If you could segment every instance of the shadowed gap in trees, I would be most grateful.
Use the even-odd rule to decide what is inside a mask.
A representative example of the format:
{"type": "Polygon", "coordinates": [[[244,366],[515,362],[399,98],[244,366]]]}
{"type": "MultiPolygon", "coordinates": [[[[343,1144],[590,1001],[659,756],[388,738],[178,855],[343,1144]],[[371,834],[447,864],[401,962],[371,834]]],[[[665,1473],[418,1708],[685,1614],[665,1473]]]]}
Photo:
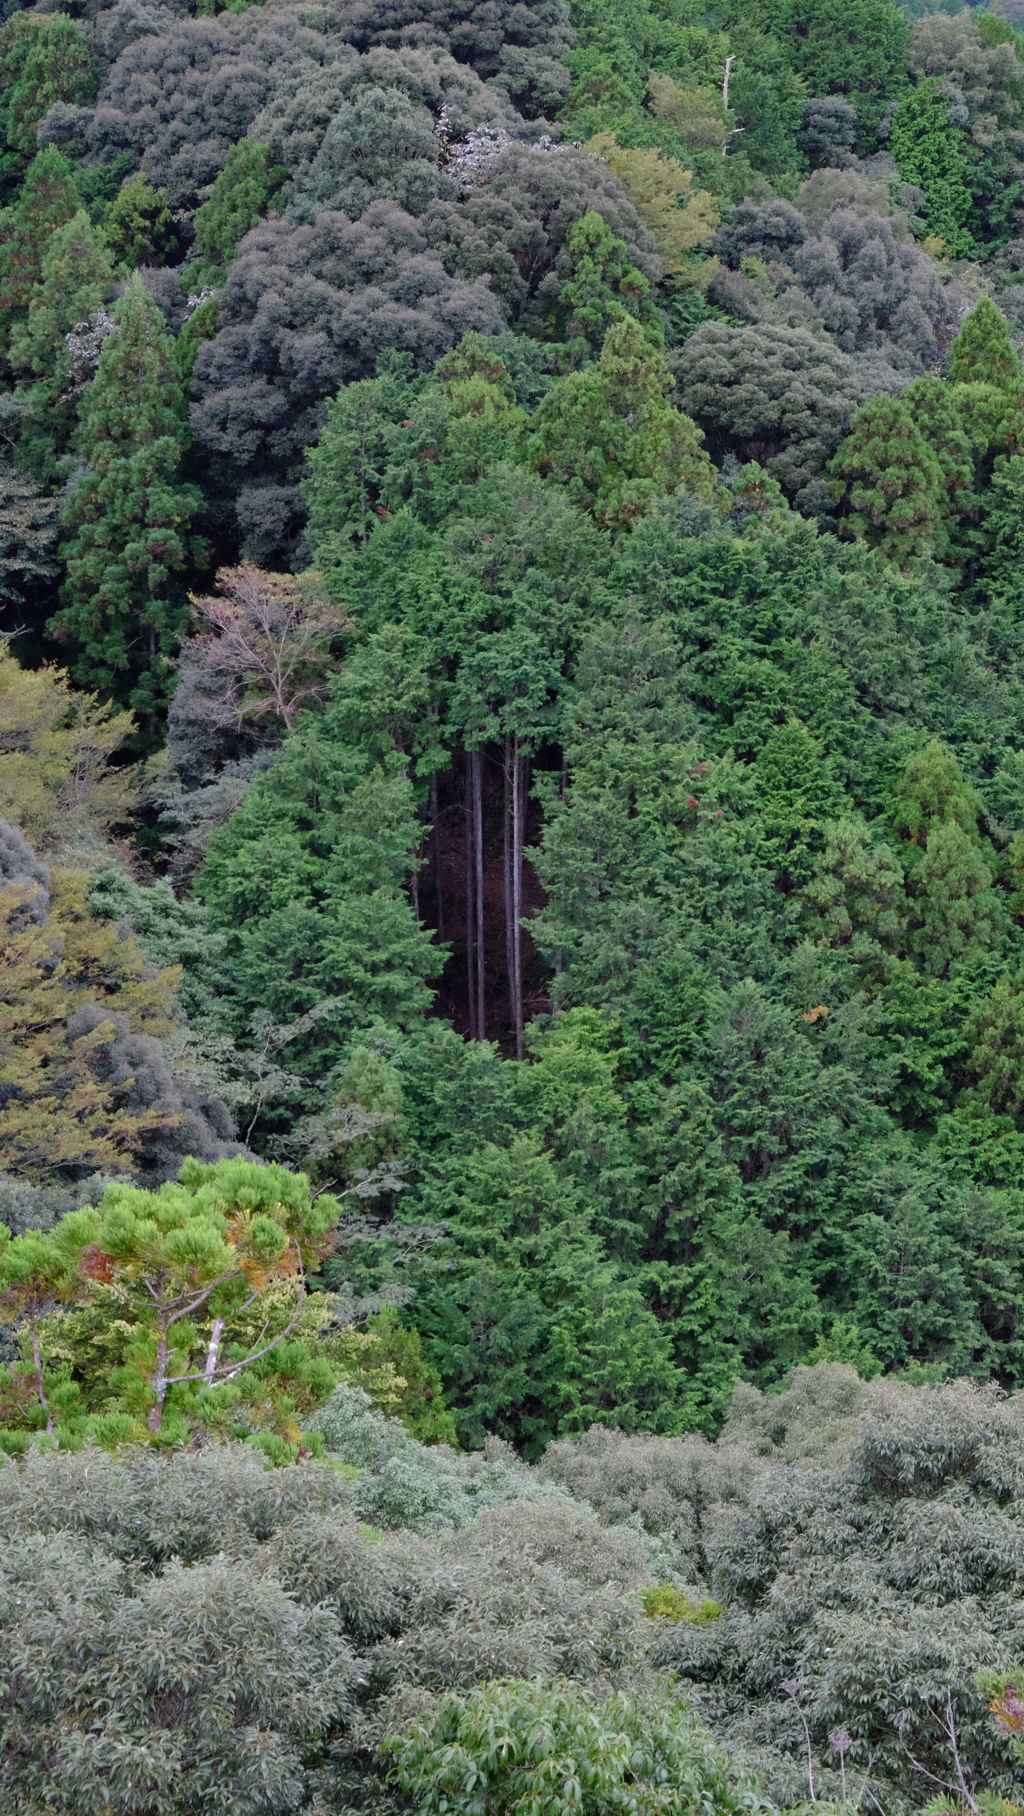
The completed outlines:
{"type": "Polygon", "coordinates": [[[511,1056],[522,1052],[523,1025],[535,1014],[549,1008],[544,967],[523,922],[544,905],[545,897],[531,864],[522,853],[539,839],[542,813],[530,792],[535,771],[560,760],[552,750],[529,758],[508,739],[456,754],[450,767],[433,779],[424,815],[433,828],[423,847],[424,863],[413,890],[413,904],[425,925],[431,926],[452,949],[435,998],[434,1011],[471,1039],[496,1039],[511,1056]]]}

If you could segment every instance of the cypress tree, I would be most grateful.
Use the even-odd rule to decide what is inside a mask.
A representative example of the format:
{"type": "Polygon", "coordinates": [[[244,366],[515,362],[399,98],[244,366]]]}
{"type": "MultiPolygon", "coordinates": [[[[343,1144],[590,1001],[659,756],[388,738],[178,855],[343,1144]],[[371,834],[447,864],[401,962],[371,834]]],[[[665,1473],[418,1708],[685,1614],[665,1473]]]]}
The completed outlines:
{"type": "Polygon", "coordinates": [[[969,144],[965,133],[950,119],[950,99],[935,81],[922,81],[901,104],[894,117],[890,145],[901,178],[922,188],[926,199],[926,217],[930,231],[942,237],[947,251],[955,256],[970,256],[974,249],[973,238],[966,224],[972,200],[967,178],[971,163],[969,144]]]}
{"type": "Polygon", "coordinates": [[[1016,390],[1020,381],[1020,366],[1010,341],[1006,321],[991,299],[983,296],[965,321],[952,344],[949,377],[955,383],[986,383],[1002,387],[1011,386],[1016,390]]]}
{"type": "Polygon", "coordinates": [[[203,547],[189,532],[189,523],[203,502],[197,487],[177,483],[174,475],[187,441],[185,404],[170,343],[157,308],[136,275],[112,313],[116,328],[103,342],[95,378],[84,401],[77,441],[90,464],[73,488],[62,518],[72,533],[64,549],[69,575],[62,591],[65,607],[51,622],[53,632],[78,646],[73,670],[81,683],[125,701],[139,712],[150,716],[169,695],[174,681],[168,666],[188,616],[188,603],[170,577],[203,554],[203,547]]]}
{"type": "Polygon", "coordinates": [[[837,503],[845,500],[848,509],[842,527],[849,536],[868,542],[888,558],[901,563],[938,547],[943,539],[941,520],[945,488],[942,469],[903,401],[883,393],[871,399],[854,415],[850,433],[828,467],[837,503]]]}
{"type": "Polygon", "coordinates": [[[54,145],[49,145],[33,159],[15,203],[0,212],[0,321],[7,323],[1,338],[5,341],[11,325],[23,314],[40,273],[43,256],[52,233],[75,216],[79,206],[69,162],[54,145]]]}

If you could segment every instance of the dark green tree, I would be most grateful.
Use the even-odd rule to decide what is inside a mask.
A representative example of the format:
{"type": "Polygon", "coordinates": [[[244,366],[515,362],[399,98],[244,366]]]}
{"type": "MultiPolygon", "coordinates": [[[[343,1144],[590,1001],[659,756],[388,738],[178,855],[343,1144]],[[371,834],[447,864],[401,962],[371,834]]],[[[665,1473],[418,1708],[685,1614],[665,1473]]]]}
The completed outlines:
{"type": "Polygon", "coordinates": [[[136,277],[113,310],[115,329],[104,339],[95,376],[83,404],[77,440],[90,465],[72,488],[63,516],[70,533],[63,550],[68,569],[63,608],[52,622],[54,633],[74,646],[74,671],[84,684],[123,700],[145,716],[158,712],[174,687],[170,663],[188,618],[188,605],[172,577],[203,554],[203,544],[190,532],[191,521],[203,504],[198,488],[179,482],[175,474],[188,440],[184,401],[170,343],[155,304],[136,277]]]}
{"type": "Polygon", "coordinates": [[[598,363],[568,375],[539,407],[531,450],[532,463],[564,485],[571,499],[590,510],[599,524],[618,531],[628,530],[658,498],[681,487],[707,501],[714,491],[714,471],[701,445],[703,436],[694,423],[666,400],[672,381],[659,350],[651,345],[638,321],[628,316],[608,329],[598,363]]]}
{"type": "Polygon", "coordinates": [[[904,564],[916,555],[931,552],[943,545],[942,521],[945,490],[940,464],[915,424],[911,411],[901,399],[882,393],[863,406],[852,419],[851,432],[827,467],[837,504],[845,508],[841,526],[844,534],[866,541],[888,559],[904,564]]]}
{"type": "Polygon", "coordinates": [[[5,341],[14,323],[24,316],[33,288],[40,276],[43,257],[51,235],[78,212],[78,200],[73,183],[71,166],[56,146],[49,145],[34,158],[13,204],[0,212],[0,340],[5,341]]]}
{"type": "Polygon", "coordinates": [[[0,180],[17,180],[37,151],[36,129],[54,103],[84,104],[95,100],[102,74],[100,62],[87,46],[83,24],[60,12],[50,14],[21,10],[14,12],[0,32],[0,136],[6,148],[0,155],[0,180]]]}
{"type": "Polygon", "coordinates": [[[160,265],[173,243],[173,223],[164,192],[152,186],[144,175],[139,174],[125,183],[106,209],[103,219],[103,230],[116,262],[131,268],[141,265],[160,265]]]}

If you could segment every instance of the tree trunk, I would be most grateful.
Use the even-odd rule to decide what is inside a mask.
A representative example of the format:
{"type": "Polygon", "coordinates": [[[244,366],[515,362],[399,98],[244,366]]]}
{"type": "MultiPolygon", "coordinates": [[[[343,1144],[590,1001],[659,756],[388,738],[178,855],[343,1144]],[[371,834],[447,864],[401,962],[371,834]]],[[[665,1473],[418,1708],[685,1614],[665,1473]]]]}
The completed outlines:
{"type": "Polygon", "coordinates": [[[159,1307],[156,1334],[156,1356],[152,1384],[154,1395],[154,1403],[147,1416],[147,1427],[151,1434],[156,1434],[160,1429],[167,1388],[168,1354],[168,1315],[165,1307],[159,1307]]]}
{"type": "Polygon", "coordinates": [[[38,1334],[38,1323],[36,1317],[30,1314],[28,1319],[33,1360],[36,1379],[37,1397],[46,1414],[46,1423],[45,1430],[49,1433],[53,1431],[53,1419],[46,1395],[44,1381],[42,1360],[38,1334]]]}
{"type": "Polygon", "coordinates": [[[465,755],[465,869],[466,891],[466,942],[468,1021],[470,1039],[476,1039],[476,998],[474,864],[474,828],[472,794],[472,755],[467,751],[465,755]]]}
{"type": "Polygon", "coordinates": [[[482,751],[478,748],[472,752],[474,846],[476,933],[476,973],[477,1039],[481,1041],[485,1038],[485,961],[484,938],[483,853],[482,766],[482,751]]]}
{"type": "Polygon", "coordinates": [[[441,850],[438,820],[439,815],[437,778],[436,772],[431,776],[428,809],[431,819],[431,845],[435,892],[435,916],[438,939],[443,942],[445,937],[443,899],[441,873],[441,850]]]}
{"type": "Polygon", "coordinates": [[[514,858],[513,805],[515,749],[515,739],[510,734],[505,736],[503,747],[503,860],[504,909],[506,945],[506,964],[508,983],[510,1026],[515,1029],[515,961],[513,872],[514,858]]]}
{"type": "Polygon", "coordinates": [[[513,999],[516,1058],[522,1061],[524,1053],[522,966],[522,890],[525,798],[527,759],[521,752],[518,737],[513,742],[512,860],[512,879],[514,995],[513,999]]]}

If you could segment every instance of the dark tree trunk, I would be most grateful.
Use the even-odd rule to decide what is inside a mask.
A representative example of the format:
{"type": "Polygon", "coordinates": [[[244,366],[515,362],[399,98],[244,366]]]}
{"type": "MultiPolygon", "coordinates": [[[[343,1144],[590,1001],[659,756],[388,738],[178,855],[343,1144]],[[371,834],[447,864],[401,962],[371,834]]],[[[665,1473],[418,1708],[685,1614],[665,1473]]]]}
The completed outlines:
{"type": "Polygon", "coordinates": [[[436,929],[439,941],[443,942],[445,937],[444,922],[444,910],[441,871],[441,846],[438,822],[439,814],[437,775],[433,773],[430,781],[428,810],[431,818],[431,852],[434,877],[436,929]]]}
{"type": "Polygon", "coordinates": [[[466,892],[466,932],[468,1023],[470,1039],[477,1038],[475,939],[475,920],[474,879],[475,875],[472,764],[472,755],[468,751],[465,756],[465,870],[466,892]]]}
{"type": "Polygon", "coordinates": [[[482,751],[478,748],[471,753],[472,772],[475,892],[475,935],[477,1039],[482,1041],[485,1037],[485,964],[484,931],[482,761],[482,751]]]}

